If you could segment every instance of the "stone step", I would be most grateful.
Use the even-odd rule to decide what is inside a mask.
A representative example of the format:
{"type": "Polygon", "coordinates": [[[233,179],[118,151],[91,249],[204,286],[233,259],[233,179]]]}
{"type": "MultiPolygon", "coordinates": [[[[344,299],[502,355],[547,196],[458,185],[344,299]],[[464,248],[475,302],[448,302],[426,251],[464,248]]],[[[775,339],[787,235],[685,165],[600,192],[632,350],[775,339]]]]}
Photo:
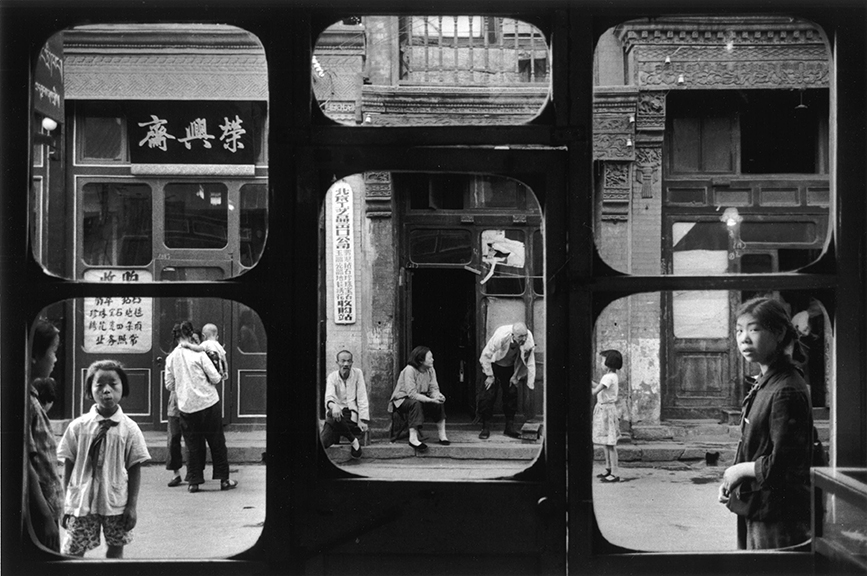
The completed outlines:
{"type": "MultiPolygon", "coordinates": [[[[656,427],[645,427],[631,438],[623,437],[618,445],[618,458],[626,465],[657,465],[661,463],[692,465],[715,460],[718,465],[727,465],[733,461],[740,433],[710,434],[720,430],[715,427],[699,430],[694,426],[689,430],[669,431],[670,437],[660,437],[656,427]]],[[[524,460],[530,463],[539,455],[544,427],[541,423],[529,423],[522,426],[520,440],[503,435],[502,424],[493,426],[489,440],[478,440],[478,424],[465,423],[447,427],[451,446],[439,446],[434,426],[423,429],[429,449],[423,457],[440,459],[444,464],[451,460],[467,462],[477,460],[513,462],[524,460]]],[[[266,431],[225,432],[230,463],[260,463],[266,460],[266,431]]],[[[375,439],[368,445],[363,447],[363,460],[398,461],[403,458],[416,458],[415,451],[410,448],[406,440],[390,443],[387,438],[375,439]]],[[[159,465],[166,460],[166,432],[145,430],[144,435],[152,457],[151,465],[159,465]]],[[[349,446],[344,440],[342,444],[333,446],[326,451],[333,462],[339,463],[350,459],[349,446]]],[[[817,421],[816,426],[823,443],[828,448],[829,426],[827,421],[817,421]]],[[[604,461],[603,448],[594,447],[594,460],[604,461]]],[[[667,429],[671,426],[667,423],[659,427],[667,429]]]]}

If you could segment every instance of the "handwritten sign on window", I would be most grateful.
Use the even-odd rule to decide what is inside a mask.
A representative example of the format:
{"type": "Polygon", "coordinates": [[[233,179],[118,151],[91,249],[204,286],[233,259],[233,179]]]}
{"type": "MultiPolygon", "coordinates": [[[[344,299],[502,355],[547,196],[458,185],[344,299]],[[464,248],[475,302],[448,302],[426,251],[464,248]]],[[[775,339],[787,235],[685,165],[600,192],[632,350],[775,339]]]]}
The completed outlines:
{"type": "MultiPolygon", "coordinates": [[[[153,307],[152,298],[138,297],[121,297],[110,296],[85,298],[83,307],[84,349],[85,353],[110,354],[146,353],[152,348],[153,318],[153,307]]],[[[149,271],[130,269],[90,269],[85,272],[84,279],[89,282],[118,283],[151,282],[153,277],[149,271]]]]}
{"type": "Polygon", "coordinates": [[[332,269],[334,288],[334,322],[338,324],[350,324],[356,321],[354,257],[353,214],[352,189],[346,182],[338,182],[331,188],[332,198],[331,206],[332,242],[332,269]]]}

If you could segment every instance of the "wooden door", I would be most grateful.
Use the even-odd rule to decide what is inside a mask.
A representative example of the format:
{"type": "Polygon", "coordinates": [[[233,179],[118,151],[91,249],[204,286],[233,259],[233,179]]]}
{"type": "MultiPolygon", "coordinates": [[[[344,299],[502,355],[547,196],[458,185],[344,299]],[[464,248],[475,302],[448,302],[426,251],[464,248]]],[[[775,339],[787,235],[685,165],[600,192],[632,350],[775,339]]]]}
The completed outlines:
{"type": "MultiPolygon", "coordinates": [[[[738,383],[735,375],[732,342],[731,311],[736,303],[729,291],[676,291],[665,294],[662,326],[666,352],[663,375],[661,415],[663,419],[720,419],[723,410],[737,406],[738,383]]],[[[729,257],[731,247],[725,224],[717,218],[669,215],[666,220],[668,263],[672,274],[689,275],[723,274],[728,272],[732,261],[729,257]]]]}

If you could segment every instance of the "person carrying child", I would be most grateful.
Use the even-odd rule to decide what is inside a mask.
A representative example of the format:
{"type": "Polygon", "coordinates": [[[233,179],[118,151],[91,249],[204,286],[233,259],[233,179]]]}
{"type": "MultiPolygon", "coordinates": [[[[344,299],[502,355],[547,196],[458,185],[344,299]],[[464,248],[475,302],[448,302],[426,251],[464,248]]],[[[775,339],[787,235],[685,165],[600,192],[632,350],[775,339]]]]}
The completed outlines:
{"type": "Polygon", "coordinates": [[[230,472],[227,447],[222,425],[222,407],[216,387],[222,377],[205,353],[193,350],[190,345],[195,331],[191,321],[184,321],[180,324],[179,345],[166,361],[165,383],[167,390],[176,392],[183,438],[188,450],[188,493],[198,493],[203,482],[207,451],[206,444],[210,449],[212,460],[212,478],[220,481],[220,490],[230,490],[237,487],[238,482],[229,478],[230,472]]]}
{"type": "Polygon", "coordinates": [[[617,372],[622,366],[623,362],[621,353],[616,350],[605,350],[599,353],[604,359],[605,373],[599,383],[593,382],[593,394],[598,399],[593,413],[592,426],[592,443],[603,446],[605,457],[605,471],[597,476],[604,483],[620,482],[618,465],[617,444],[620,432],[619,418],[616,403],[618,397],[619,381],[617,372]]]}
{"type": "Polygon", "coordinates": [[[57,454],[64,463],[63,485],[65,493],[63,526],[68,532],[62,548],[62,553],[81,557],[100,545],[100,530],[104,535],[107,546],[106,558],[122,558],[125,545],[131,543],[133,538],[132,530],[137,524],[137,508],[141,477],[141,465],[150,459],[144,436],[136,423],[123,413],[119,402],[130,394],[129,379],[121,364],[113,360],[100,360],[91,364],[86,373],[84,394],[86,399],[92,399],[94,403],[89,411],[71,422],[62,437],[57,454]]]}

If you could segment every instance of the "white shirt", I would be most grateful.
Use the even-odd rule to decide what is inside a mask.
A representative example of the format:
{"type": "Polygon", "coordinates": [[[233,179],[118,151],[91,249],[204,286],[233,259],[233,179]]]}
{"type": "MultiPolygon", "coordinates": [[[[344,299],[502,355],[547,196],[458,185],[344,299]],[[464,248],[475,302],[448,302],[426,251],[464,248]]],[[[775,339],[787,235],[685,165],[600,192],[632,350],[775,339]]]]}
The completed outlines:
{"type": "Polygon", "coordinates": [[[178,345],[166,359],[165,386],[170,391],[175,391],[179,410],[188,414],[198,412],[216,404],[220,398],[215,385],[221,382],[222,377],[205,352],[197,352],[178,345]]]}
{"type": "Polygon", "coordinates": [[[617,374],[610,371],[601,377],[600,383],[605,387],[597,393],[598,403],[606,404],[616,402],[619,392],[619,378],[617,374]]]}
{"type": "Polygon", "coordinates": [[[329,402],[334,402],[341,408],[349,408],[353,413],[353,421],[362,420],[369,421],[369,411],[366,387],[362,371],[357,368],[351,368],[348,379],[344,381],[337,370],[329,374],[326,381],[325,396],[325,406],[327,412],[329,402]]]}
{"type": "MultiPolygon", "coordinates": [[[[483,373],[487,376],[494,375],[490,364],[498,363],[507,356],[512,341],[512,325],[503,325],[498,328],[491,337],[483,350],[479,360],[483,373]]],[[[520,346],[520,353],[515,354],[514,375],[520,380],[526,377],[527,387],[534,390],[536,370],[534,349],[535,345],[532,333],[528,330],[526,342],[520,346]]]]}
{"type": "Polygon", "coordinates": [[[132,419],[125,415],[120,407],[109,419],[119,424],[109,428],[103,444],[103,466],[94,470],[87,453],[100,427],[100,422],[106,419],[99,414],[94,404],[90,411],[72,421],[67,428],[61,440],[57,453],[59,459],[73,461],[74,465],[69,479],[64,502],[64,513],[80,517],[90,514],[119,515],[123,513],[128,500],[128,468],[151,459],[143,434],[139,427],[132,419]]]}

